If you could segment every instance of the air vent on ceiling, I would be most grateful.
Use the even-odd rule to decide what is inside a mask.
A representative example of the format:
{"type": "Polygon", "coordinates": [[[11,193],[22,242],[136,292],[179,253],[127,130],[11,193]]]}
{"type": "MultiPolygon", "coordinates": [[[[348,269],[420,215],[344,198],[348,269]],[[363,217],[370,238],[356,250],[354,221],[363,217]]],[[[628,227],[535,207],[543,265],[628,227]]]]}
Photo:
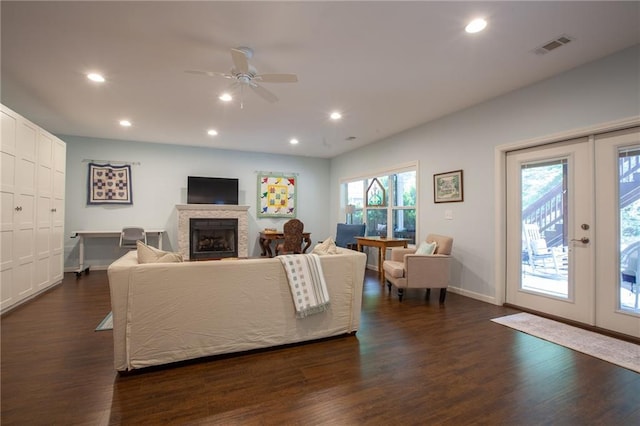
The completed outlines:
{"type": "Polygon", "coordinates": [[[565,34],[564,34],[552,40],[547,42],[543,45],[535,49],[534,48],[534,53],[538,55],[543,55],[548,53],[560,47],[569,43],[575,39],[565,34]]]}

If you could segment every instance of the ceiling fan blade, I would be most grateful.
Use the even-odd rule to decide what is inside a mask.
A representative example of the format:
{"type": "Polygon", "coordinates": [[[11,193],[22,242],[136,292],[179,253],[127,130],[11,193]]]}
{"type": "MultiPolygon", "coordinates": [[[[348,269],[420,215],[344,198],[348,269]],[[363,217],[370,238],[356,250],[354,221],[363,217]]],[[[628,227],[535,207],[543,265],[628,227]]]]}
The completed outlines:
{"type": "Polygon", "coordinates": [[[255,79],[263,82],[274,83],[293,83],[298,82],[297,74],[262,74],[257,76],[256,74],[255,79]]]}
{"type": "Polygon", "coordinates": [[[219,76],[227,78],[234,78],[232,75],[220,72],[209,71],[205,70],[185,70],[186,73],[201,75],[206,75],[210,77],[217,77],[219,76]]]}
{"type": "Polygon", "coordinates": [[[249,66],[246,54],[244,51],[238,49],[232,48],[231,53],[235,71],[241,73],[245,74],[249,73],[249,66]]]}
{"type": "Polygon", "coordinates": [[[254,83],[250,85],[250,86],[254,92],[260,96],[264,99],[271,103],[274,103],[278,101],[278,100],[277,96],[263,87],[255,83],[254,83]]]}

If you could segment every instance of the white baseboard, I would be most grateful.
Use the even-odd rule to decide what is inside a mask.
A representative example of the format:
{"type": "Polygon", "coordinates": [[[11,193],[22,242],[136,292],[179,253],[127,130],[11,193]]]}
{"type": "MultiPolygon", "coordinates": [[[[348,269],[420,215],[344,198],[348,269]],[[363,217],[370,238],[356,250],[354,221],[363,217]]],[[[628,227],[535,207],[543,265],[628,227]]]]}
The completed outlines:
{"type": "Polygon", "coordinates": [[[496,301],[495,297],[485,295],[467,290],[456,287],[449,286],[447,291],[461,295],[467,297],[481,301],[487,303],[498,305],[497,301],[496,301]]]}
{"type": "Polygon", "coordinates": [[[1,311],[0,312],[3,315],[20,306],[27,302],[32,300],[58,286],[63,282],[61,280],[29,296],[13,305],[10,306],[1,311]]]}

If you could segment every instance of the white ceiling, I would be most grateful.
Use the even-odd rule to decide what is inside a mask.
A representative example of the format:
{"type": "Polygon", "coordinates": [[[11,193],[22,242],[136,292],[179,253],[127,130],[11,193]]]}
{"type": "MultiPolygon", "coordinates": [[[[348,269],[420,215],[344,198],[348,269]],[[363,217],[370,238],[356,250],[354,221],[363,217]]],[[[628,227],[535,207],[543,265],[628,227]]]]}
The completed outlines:
{"type": "Polygon", "coordinates": [[[640,2],[376,2],[53,2],[15,2],[1,1],[1,102],[55,134],[188,145],[329,158],[557,74],[640,42],[640,2]],[[229,79],[184,73],[188,68],[227,72],[231,69],[230,47],[249,46],[256,52],[250,62],[261,73],[297,73],[299,83],[263,85],[281,99],[272,105],[252,92],[243,94],[244,109],[237,102],[223,105],[216,96],[231,84],[229,79]],[[565,33],[575,40],[545,55],[535,55],[532,50],[565,33]],[[470,36],[463,31],[467,21],[481,15],[490,23],[484,32],[470,36]],[[106,76],[107,82],[100,87],[86,80],[85,73],[98,70],[106,76]],[[330,121],[327,114],[338,109],[345,115],[340,123],[330,121]],[[129,118],[134,126],[124,129],[117,124],[121,118],[129,118]],[[209,127],[219,130],[217,138],[205,135],[209,127]],[[296,147],[287,142],[292,136],[301,140],[296,147]]]}

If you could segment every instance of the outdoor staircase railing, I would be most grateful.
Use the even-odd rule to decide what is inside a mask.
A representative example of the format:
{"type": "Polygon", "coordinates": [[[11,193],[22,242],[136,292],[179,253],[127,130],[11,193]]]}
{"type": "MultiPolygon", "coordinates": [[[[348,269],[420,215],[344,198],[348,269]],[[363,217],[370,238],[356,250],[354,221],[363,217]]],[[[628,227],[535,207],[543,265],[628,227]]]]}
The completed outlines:
{"type": "MultiPolygon", "coordinates": [[[[547,240],[547,244],[551,247],[560,245],[564,245],[562,228],[563,224],[564,200],[562,182],[545,193],[522,212],[522,218],[524,223],[534,223],[538,225],[541,235],[544,235],[547,240]]],[[[623,208],[640,199],[640,157],[636,155],[631,156],[620,157],[619,166],[620,185],[619,190],[620,208],[623,208]]]]}

